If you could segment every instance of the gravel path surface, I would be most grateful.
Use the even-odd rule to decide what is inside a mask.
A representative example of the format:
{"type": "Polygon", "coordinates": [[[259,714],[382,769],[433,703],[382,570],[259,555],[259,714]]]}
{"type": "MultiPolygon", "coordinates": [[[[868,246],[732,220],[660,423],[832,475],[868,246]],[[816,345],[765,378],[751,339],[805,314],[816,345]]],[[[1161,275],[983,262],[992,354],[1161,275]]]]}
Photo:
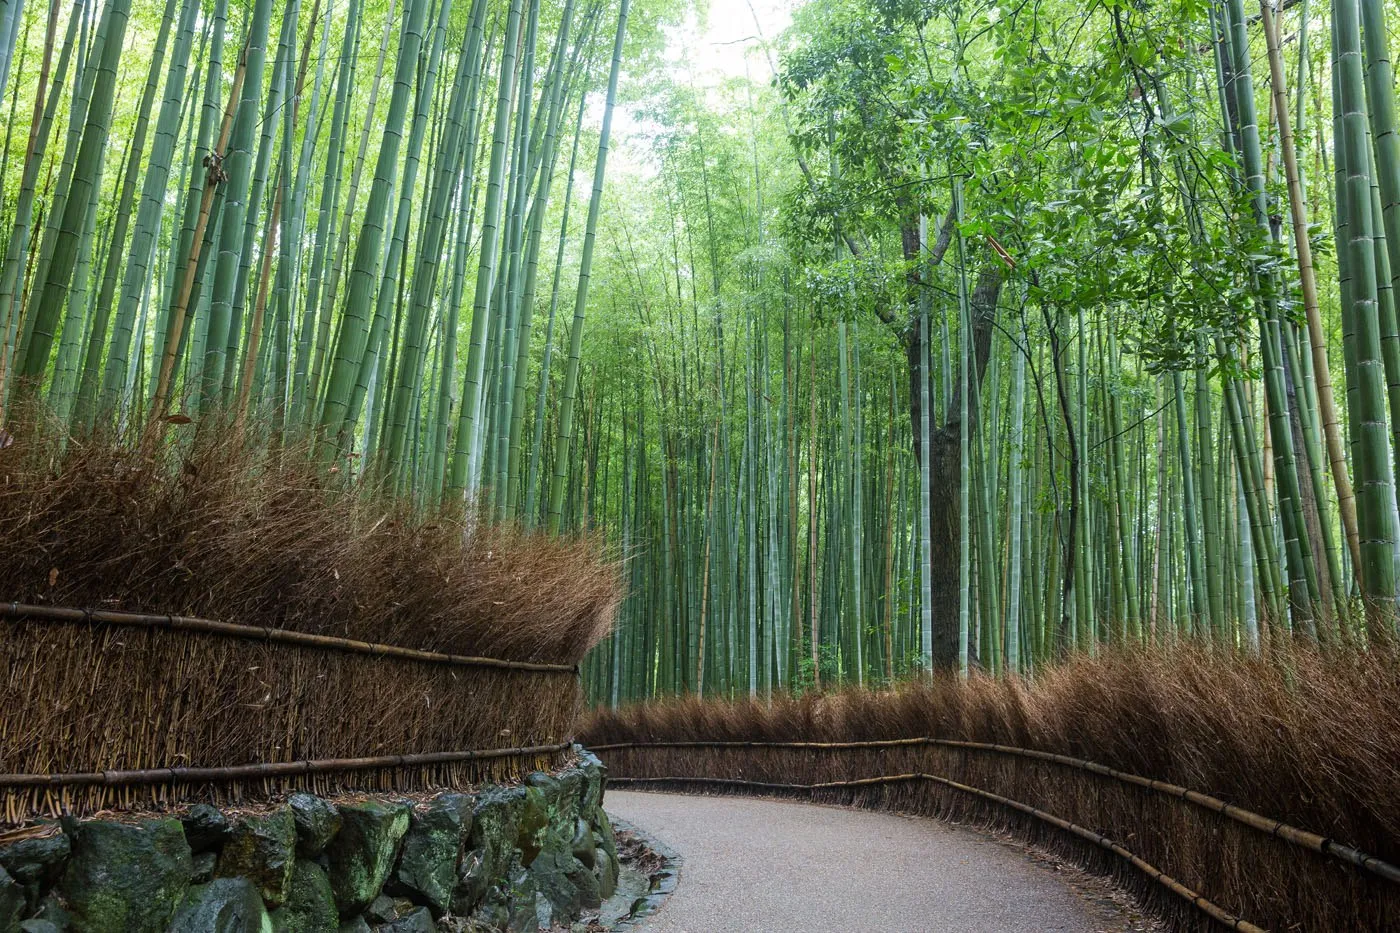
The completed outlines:
{"type": "Polygon", "coordinates": [[[946,933],[995,933],[1001,931],[1092,933],[1140,928],[1077,871],[1060,871],[1054,864],[1007,843],[947,824],[885,813],[750,798],[690,796],[608,790],[606,808],[675,850],[682,860],[679,882],[669,901],[643,929],[649,933],[795,933],[874,931],[946,933]]]}

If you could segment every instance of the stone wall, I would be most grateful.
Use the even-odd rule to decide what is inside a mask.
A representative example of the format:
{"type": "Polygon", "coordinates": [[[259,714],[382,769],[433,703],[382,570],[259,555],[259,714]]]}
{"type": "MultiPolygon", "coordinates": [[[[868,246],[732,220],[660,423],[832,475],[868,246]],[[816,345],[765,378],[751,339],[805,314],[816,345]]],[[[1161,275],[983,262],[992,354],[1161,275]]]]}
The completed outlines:
{"type": "Polygon", "coordinates": [[[619,868],[612,830],[602,808],[606,772],[595,757],[581,749],[572,762],[553,774],[533,772],[519,785],[486,787],[473,794],[449,793],[412,799],[366,795],[333,801],[302,793],[252,812],[200,804],[176,814],[68,820],[0,845],[0,933],[263,933],[417,933],[421,931],[531,930],[571,920],[613,894],[619,868]]]}

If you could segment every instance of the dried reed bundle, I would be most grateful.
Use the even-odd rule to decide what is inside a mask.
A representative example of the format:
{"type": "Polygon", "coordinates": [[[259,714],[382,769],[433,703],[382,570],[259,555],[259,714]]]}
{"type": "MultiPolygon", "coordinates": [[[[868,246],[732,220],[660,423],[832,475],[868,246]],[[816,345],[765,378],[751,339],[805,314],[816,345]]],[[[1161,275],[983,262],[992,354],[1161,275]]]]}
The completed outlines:
{"type": "MultiPolygon", "coordinates": [[[[617,567],[592,537],[557,538],[482,522],[465,506],[426,511],[337,482],[304,451],[285,445],[260,454],[215,429],[157,447],[60,439],[10,426],[18,441],[0,452],[0,598],[7,602],[179,615],[439,653],[564,666],[544,671],[468,666],[319,645],[252,641],[212,627],[89,625],[83,620],[0,619],[0,774],[44,774],[182,767],[223,768],[252,764],[555,745],[568,739],[580,698],[572,668],[608,630],[621,591],[617,567]]],[[[191,799],[262,798],[297,787],[322,792],[463,787],[551,764],[554,753],[328,773],[257,776],[222,782],[6,788],[0,820],[9,824],[43,813],[154,806],[191,799]]]]}
{"type": "Polygon", "coordinates": [[[424,511],[396,498],[366,492],[337,481],[302,448],[284,446],[260,453],[213,427],[157,447],[62,439],[10,426],[16,443],[0,452],[0,600],[41,604],[184,615],[467,655],[574,664],[607,633],[622,588],[617,567],[593,536],[557,537],[484,522],[461,503],[424,511]]]}

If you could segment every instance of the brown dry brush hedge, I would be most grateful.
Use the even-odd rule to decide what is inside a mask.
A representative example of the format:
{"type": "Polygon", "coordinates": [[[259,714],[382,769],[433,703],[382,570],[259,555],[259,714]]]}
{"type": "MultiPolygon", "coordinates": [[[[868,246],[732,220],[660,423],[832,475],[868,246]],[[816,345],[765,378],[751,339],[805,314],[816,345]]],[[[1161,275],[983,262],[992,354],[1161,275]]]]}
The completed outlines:
{"type": "Polygon", "coordinates": [[[204,430],[191,442],[178,437],[184,426],[155,449],[106,442],[28,440],[15,428],[16,443],[0,452],[0,600],[187,615],[452,653],[573,664],[607,634],[621,591],[619,570],[594,536],[552,536],[479,521],[463,506],[425,512],[390,496],[360,494],[317,465],[302,449],[254,452],[219,430],[204,430]]]}
{"type": "MultiPolygon", "coordinates": [[[[893,690],[736,701],[683,699],[591,713],[578,732],[589,745],[658,741],[851,741],[925,736],[1023,747],[1063,754],[1200,791],[1400,864],[1400,654],[1391,646],[1328,654],[1294,646],[1260,659],[1190,646],[1168,651],[1116,651],[1044,671],[1033,681],[984,677],[908,684],[893,690]]],[[[919,771],[938,774],[1024,802],[1105,833],[1236,914],[1270,929],[1331,930],[1400,928],[1400,887],[1333,860],[1295,847],[1173,798],[1073,769],[987,752],[922,746],[885,750],[677,749],[602,752],[613,777],[710,776],[778,783],[808,783],[919,771]]],[[[1175,918],[1195,923],[1198,916],[1118,860],[1093,852],[1032,820],[925,783],[823,795],[824,799],[996,823],[1120,876],[1175,918]]]]}
{"type": "MultiPolygon", "coordinates": [[[[591,536],[553,537],[479,521],[465,508],[429,511],[346,485],[296,449],[254,452],[218,430],[143,448],[108,442],[33,440],[11,427],[18,441],[0,452],[0,601],[193,616],[447,653],[573,665],[606,634],[621,592],[617,564],[591,536]]],[[[155,628],[0,620],[0,773],[38,774],[201,767],[552,745],[568,740],[582,698],[573,672],[483,669],[155,628]]],[[[466,784],[549,764],[538,755],[485,762],[175,786],[64,789],[9,788],[0,794],[0,827],[44,814],[169,804],[188,799],[241,800],[297,789],[405,790],[466,784]]]]}

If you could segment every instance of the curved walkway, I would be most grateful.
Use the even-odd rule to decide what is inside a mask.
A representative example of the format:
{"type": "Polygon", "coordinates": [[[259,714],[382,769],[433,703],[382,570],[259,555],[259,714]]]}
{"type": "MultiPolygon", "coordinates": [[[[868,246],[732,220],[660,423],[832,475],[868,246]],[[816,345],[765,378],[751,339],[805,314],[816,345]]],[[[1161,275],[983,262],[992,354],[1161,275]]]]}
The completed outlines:
{"type": "Polygon", "coordinates": [[[1011,845],[947,824],[885,813],[743,797],[709,797],[608,790],[606,808],[675,850],[682,860],[679,882],[672,897],[642,929],[651,933],[831,933],[882,931],[942,933],[996,933],[1000,931],[1094,933],[1135,929],[1133,922],[1101,897],[1087,898],[1071,884],[1071,876],[1011,845]]]}

